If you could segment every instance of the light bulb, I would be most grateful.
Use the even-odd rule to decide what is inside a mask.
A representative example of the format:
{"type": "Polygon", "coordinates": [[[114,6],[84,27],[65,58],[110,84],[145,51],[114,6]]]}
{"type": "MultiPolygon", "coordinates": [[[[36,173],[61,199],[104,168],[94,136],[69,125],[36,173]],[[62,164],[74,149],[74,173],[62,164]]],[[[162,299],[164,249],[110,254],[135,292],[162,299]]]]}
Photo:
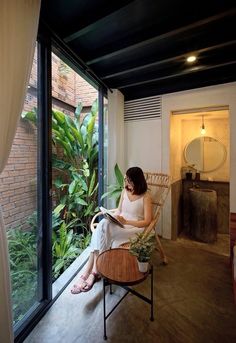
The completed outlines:
{"type": "Polygon", "coordinates": [[[203,136],[206,132],[205,127],[203,125],[201,129],[201,133],[203,136]]]}
{"type": "Polygon", "coordinates": [[[204,116],[202,116],[202,120],[201,131],[200,131],[203,136],[206,132],[205,126],[204,123],[204,116]]]}
{"type": "Polygon", "coordinates": [[[192,63],[196,61],[196,56],[192,55],[190,56],[188,56],[186,60],[187,60],[188,63],[192,63]]]}

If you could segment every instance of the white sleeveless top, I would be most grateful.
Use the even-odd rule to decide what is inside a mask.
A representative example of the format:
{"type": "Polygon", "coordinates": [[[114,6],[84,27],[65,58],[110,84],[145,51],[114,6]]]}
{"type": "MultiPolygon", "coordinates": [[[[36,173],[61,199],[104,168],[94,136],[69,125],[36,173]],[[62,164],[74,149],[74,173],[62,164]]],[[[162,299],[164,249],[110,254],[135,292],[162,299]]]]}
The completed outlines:
{"type": "Polygon", "coordinates": [[[137,199],[132,201],[129,200],[127,193],[127,191],[125,190],[122,204],[121,209],[121,214],[119,214],[125,218],[125,219],[130,220],[143,220],[144,218],[144,195],[137,199]]]}

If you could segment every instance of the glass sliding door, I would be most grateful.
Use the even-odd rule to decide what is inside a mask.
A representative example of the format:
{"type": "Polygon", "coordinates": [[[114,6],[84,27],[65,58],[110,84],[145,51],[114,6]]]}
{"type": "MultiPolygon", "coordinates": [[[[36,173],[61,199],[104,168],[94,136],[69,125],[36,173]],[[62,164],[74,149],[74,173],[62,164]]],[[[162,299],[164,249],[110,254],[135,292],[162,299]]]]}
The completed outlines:
{"type": "Polygon", "coordinates": [[[98,89],[86,80],[73,64],[66,60],[65,56],[55,48],[52,57],[52,139],[51,143],[52,149],[52,260],[53,293],[53,297],[57,295],[73,275],[70,265],[79,257],[89,244],[91,235],[90,228],[90,221],[96,210],[98,202],[98,89]],[[66,270],[67,280],[63,274],[66,270]]]}
{"type": "Polygon", "coordinates": [[[36,46],[32,68],[26,96],[9,158],[6,166],[0,177],[0,195],[8,241],[12,297],[12,306],[15,342],[21,341],[26,337],[37,318],[51,301],[51,286],[50,273],[47,269],[50,265],[51,251],[51,239],[47,238],[47,233],[50,229],[50,219],[47,214],[48,208],[50,211],[50,182],[50,173],[47,142],[50,131],[47,125],[48,117],[48,112],[45,105],[50,101],[46,84],[50,84],[50,71],[47,58],[50,47],[40,42],[36,46]]]}
{"type": "Polygon", "coordinates": [[[38,197],[37,176],[39,167],[37,154],[38,148],[38,134],[36,114],[37,102],[38,84],[37,77],[38,73],[37,62],[37,47],[36,47],[30,79],[22,113],[15,136],[8,162],[3,172],[0,177],[1,182],[0,191],[1,201],[3,208],[4,221],[6,226],[8,240],[12,290],[13,314],[14,326],[17,328],[27,315],[38,303],[40,299],[38,297],[40,285],[38,283],[38,245],[39,241],[38,228],[38,197]]]}
{"type": "MultiPolygon", "coordinates": [[[[51,304],[55,296],[61,292],[63,285],[57,294],[53,294],[53,286],[64,271],[83,251],[89,243],[91,235],[89,224],[97,209],[98,204],[99,168],[98,164],[99,148],[102,152],[100,170],[104,185],[106,184],[107,166],[107,100],[94,83],[90,84],[81,75],[77,68],[73,69],[51,51],[51,46],[46,37],[40,36],[40,40],[36,47],[31,74],[23,109],[7,165],[0,177],[0,196],[8,239],[11,274],[13,313],[16,342],[22,341],[51,304]],[[98,135],[98,129],[102,134],[102,140],[98,135]],[[59,236],[63,229],[66,235],[59,236]],[[67,251],[62,251],[66,245],[67,251]],[[60,241],[64,237],[66,241],[60,241]]],[[[99,191],[104,193],[104,186],[99,191]]]]}

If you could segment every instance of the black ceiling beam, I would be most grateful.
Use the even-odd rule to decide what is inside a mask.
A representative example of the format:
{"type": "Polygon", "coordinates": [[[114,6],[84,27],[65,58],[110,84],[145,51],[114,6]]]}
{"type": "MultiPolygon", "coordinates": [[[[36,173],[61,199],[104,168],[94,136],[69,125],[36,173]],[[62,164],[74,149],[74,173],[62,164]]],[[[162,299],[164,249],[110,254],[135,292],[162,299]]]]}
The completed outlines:
{"type": "Polygon", "coordinates": [[[190,69],[182,71],[178,73],[173,74],[151,79],[133,83],[124,85],[118,85],[111,87],[113,88],[124,89],[136,86],[153,83],[153,82],[165,80],[182,76],[193,73],[201,71],[209,70],[231,65],[236,64],[236,60],[228,62],[227,62],[215,65],[205,66],[201,66],[193,67],[190,69]]]}
{"type": "Polygon", "coordinates": [[[202,73],[201,76],[198,73],[194,74],[193,73],[190,79],[188,75],[182,77],[178,82],[169,83],[165,81],[155,84],[156,83],[151,84],[146,87],[139,86],[131,88],[128,88],[124,93],[125,101],[130,100],[165,94],[171,93],[193,89],[222,84],[236,81],[234,76],[236,71],[235,64],[226,69],[219,69],[219,72],[215,73],[213,69],[202,73]]]}
{"type": "Polygon", "coordinates": [[[89,81],[93,81],[96,85],[100,85],[103,89],[112,91],[109,86],[96,75],[86,64],[76,53],[72,50],[68,46],[48,25],[43,19],[40,19],[39,24],[39,36],[41,31],[45,36],[45,31],[49,37],[50,36],[51,41],[58,51],[58,53],[62,54],[63,57],[58,56],[62,59],[66,59],[67,64],[68,63],[72,63],[73,64],[69,65],[73,70],[73,66],[78,67],[79,70],[83,72],[83,76],[89,83],[89,81]]]}
{"type": "Polygon", "coordinates": [[[155,43],[161,40],[175,36],[181,34],[185,32],[208,24],[226,17],[234,15],[236,13],[236,9],[230,9],[230,10],[223,12],[207,18],[198,21],[188,25],[165,33],[154,37],[135,44],[129,46],[112,52],[101,56],[97,58],[87,61],[86,62],[87,65],[91,65],[101,61],[115,57],[140,48],[145,48],[146,45],[151,45],[149,44],[155,43]]]}
{"type": "Polygon", "coordinates": [[[64,38],[62,39],[67,43],[68,43],[84,35],[91,31],[93,31],[102,26],[107,24],[107,20],[108,20],[113,16],[114,16],[118,15],[120,11],[126,11],[127,6],[131,6],[133,1],[130,3],[126,4],[126,5],[121,7],[115,11],[113,11],[109,14],[88,25],[75,32],[64,38]]]}
{"type": "MultiPolygon", "coordinates": [[[[174,61],[180,60],[186,57],[186,55],[189,55],[189,50],[188,52],[169,58],[164,59],[162,60],[132,68],[126,69],[122,71],[110,74],[104,76],[100,76],[101,80],[109,79],[114,77],[132,73],[135,72],[160,65],[174,61]]],[[[236,40],[231,41],[220,44],[215,45],[197,50],[190,52],[194,54],[199,54],[204,52],[208,52],[214,50],[224,48],[224,47],[236,44],[236,40]]]]}

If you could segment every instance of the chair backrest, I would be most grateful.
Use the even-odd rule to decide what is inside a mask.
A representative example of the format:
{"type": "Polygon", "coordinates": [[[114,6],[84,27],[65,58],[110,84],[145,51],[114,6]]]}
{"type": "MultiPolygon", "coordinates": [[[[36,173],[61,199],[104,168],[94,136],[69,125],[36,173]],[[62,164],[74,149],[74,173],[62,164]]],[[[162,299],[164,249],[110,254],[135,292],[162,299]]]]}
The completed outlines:
{"type": "Polygon", "coordinates": [[[158,221],[163,207],[169,191],[170,190],[171,180],[169,175],[161,173],[144,172],[145,178],[147,182],[148,188],[151,194],[153,202],[153,219],[151,223],[148,228],[146,228],[145,232],[150,232],[156,225],[158,221]]]}

